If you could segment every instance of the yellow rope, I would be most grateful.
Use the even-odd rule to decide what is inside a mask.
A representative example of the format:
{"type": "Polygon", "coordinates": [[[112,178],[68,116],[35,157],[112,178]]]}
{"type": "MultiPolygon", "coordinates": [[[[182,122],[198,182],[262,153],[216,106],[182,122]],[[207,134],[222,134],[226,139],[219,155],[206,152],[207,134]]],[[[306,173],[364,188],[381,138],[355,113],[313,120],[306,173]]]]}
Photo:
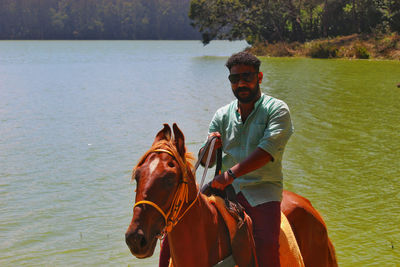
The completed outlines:
{"type": "Polygon", "coordinates": [[[157,152],[164,152],[169,154],[173,157],[175,157],[173,153],[167,150],[163,149],[156,149],[152,151],[157,152]]]}
{"type": "Polygon", "coordinates": [[[165,220],[166,225],[167,223],[167,216],[158,205],[153,202],[145,200],[141,200],[143,201],[139,201],[135,203],[134,208],[138,205],[143,204],[147,204],[153,207],[159,211],[161,213],[165,220]]]}

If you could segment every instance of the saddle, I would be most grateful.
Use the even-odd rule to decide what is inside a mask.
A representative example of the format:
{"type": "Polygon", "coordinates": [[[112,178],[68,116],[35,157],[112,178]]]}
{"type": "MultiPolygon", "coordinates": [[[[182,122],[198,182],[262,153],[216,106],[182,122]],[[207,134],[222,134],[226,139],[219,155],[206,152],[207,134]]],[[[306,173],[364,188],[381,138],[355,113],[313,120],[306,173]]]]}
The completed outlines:
{"type": "MultiPolygon", "coordinates": [[[[254,240],[252,230],[252,223],[250,217],[245,213],[243,208],[236,200],[236,195],[232,186],[228,186],[224,192],[213,188],[208,184],[202,188],[203,194],[207,195],[210,202],[215,205],[224,219],[229,231],[231,242],[233,262],[229,257],[213,267],[226,266],[258,266],[254,240]]],[[[304,267],[303,259],[295,237],[289,222],[284,214],[281,211],[281,228],[279,236],[279,243],[280,265],[287,267],[304,267]]]]}
{"type": "Polygon", "coordinates": [[[210,182],[202,188],[202,193],[208,196],[208,201],[214,205],[223,218],[228,229],[230,236],[232,255],[214,266],[231,266],[233,265],[241,267],[256,267],[258,266],[252,228],[252,223],[250,217],[245,213],[244,209],[236,200],[236,195],[232,186],[229,186],[223,191],[212,188],[210,182]]]}
{"type": "MultiPolygon", "coordinates": [[[[226,259],[214,266],[234,266],[258,267],[251,218],[245,212],[243,207],[237,202],[235,190],[232,185],[227,186],[224,191],[219,190],[211,187],[211,182],[201,187],[201,192],[207,196],[210,202],[214,204],[224,219],[229,231],[232,250],[233,263],[231,259],[226,259]]],[[[304,267],[304,262],[295,237],[289,222],[284,214],[281,211],[281,228],[279,238],[280,249],[279,249],[281,266],[296,267],[304,267]]],[[[222,149],[218,149],[217,154],[217,162],[215,172],[215,176],[221,173],[222,161],[222,149]]]]}

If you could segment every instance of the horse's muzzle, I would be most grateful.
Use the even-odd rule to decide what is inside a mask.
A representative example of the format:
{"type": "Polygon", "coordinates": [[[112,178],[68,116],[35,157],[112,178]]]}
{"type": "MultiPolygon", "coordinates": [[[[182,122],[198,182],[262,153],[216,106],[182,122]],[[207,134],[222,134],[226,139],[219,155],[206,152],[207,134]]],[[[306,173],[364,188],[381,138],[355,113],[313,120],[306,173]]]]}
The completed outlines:
{"type": "Polygon", "coordinates": [[[130,250],[132,254],[138,258],[146,258],[152,256],[154,249],[150,249],[153,247],[149,243],[142,229],[138,228],[132,232],[129,228],[128,230],[125,234],[125,239],[126,243],[130,250]]]}

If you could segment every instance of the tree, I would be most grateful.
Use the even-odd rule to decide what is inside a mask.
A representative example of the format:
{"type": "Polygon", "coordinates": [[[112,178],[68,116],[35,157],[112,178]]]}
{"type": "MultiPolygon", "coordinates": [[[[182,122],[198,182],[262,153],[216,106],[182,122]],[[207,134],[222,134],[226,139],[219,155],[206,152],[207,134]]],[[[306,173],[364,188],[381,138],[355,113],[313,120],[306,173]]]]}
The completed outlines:
{"type": "Polygon", "coordinates": [[[200,34],[191,27],[187,16],[190,0],[0,0],[0,39],[7,39],[198,39],[200,34]]]}
{"type": "Polygon", "coordinates": [[[390,30],[398,30],[400,22],[399,0],[252,0],[191,0],[189,15],[192,21],[192,26],[198,29],[202,35],[203,43],[207,44],[214,39],[245,39],[251,44],[258,42],[293,41],[302,41],[323,37],[352,34],[353,33],[369,33],[384,23],[390,26],[390,30]]]}

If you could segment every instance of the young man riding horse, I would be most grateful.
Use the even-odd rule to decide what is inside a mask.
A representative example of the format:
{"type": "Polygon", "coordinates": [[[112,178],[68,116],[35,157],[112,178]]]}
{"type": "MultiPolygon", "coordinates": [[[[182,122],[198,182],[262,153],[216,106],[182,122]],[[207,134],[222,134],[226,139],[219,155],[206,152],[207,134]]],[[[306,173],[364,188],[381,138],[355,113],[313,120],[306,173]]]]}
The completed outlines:
{"type": "MultiPolygon", "coordinates": [[[[223,189],[232,183],[237,193],[237,199],[252,219],[254,242],[247,231],[248,244],[231,242],[226,222],[216,208],[203,193],[198,194],[198,187],[185,146],[184,136],[175,123],[173,127],[174,138],[169,126],[165,123],[163,129],[157,134],[152,146],[143,156],[134,169],[132,178],[136,179],[137,189],[132,219],[125,235],[126,242],[133,255],[139,258],[149,257],[153,254],[157,239],[167,235],[161,245],[160,260],[160,267],[169,266],[170,260],[176,266],[213,266],[232,255],[239,266],[275,266],[338,267],[334,247],[328,236],[326,225],[319,213],[306,198],[282,189],[282,157],[285,146],[293,131],[289,110],[284,102],[261,93],[259,85],[264,75],[259,71],[260,61],[251,54],[242,52],[232,56],[226,64],[230,72],[229,78],[236,100],[218,110],[210,123],[208,139],[218,137],[211,155],[213,164],[217,148],[222,148],[225,154],[222,159],[222,174],[215,176],[211,184],[218,189],[223,189]],[[248,250],[255,242],[258,265],[254,257],[254,250],[248,250]],[[282,235],[285,223],[291,229],[282,235]]],[[[209,150],[203,158],[208,158],[209,150]]],[[[203,154],[204,145],[199,154],[203,154]]]]}
{"type": "Polygon", "coordinates": [[[233,93],[237,99],[217,110],[210,124],[208,138],[218,137],[213,153],[212,158],[215,162],[216,149],[222,147],[224,154],[222,161],[222,173],[214,178],[212,182],[212,187],[222,190],[231,183],[237,193],[238,202],[244,207],[247,214],[251,217],[258,261],[259,266],[280,266],[279,257],[279,237],[281,217],[280,201],[282,200],[283,181],[282,168],[282,158],[285,146],[293,131],[289,108],[283,101],[262,93],[260,89],[263,73],[259,71],[260,60],[247,52],[241,52],[231,56],[227,61],[226,65],[230,72],[229,79],[233,93]]]}

